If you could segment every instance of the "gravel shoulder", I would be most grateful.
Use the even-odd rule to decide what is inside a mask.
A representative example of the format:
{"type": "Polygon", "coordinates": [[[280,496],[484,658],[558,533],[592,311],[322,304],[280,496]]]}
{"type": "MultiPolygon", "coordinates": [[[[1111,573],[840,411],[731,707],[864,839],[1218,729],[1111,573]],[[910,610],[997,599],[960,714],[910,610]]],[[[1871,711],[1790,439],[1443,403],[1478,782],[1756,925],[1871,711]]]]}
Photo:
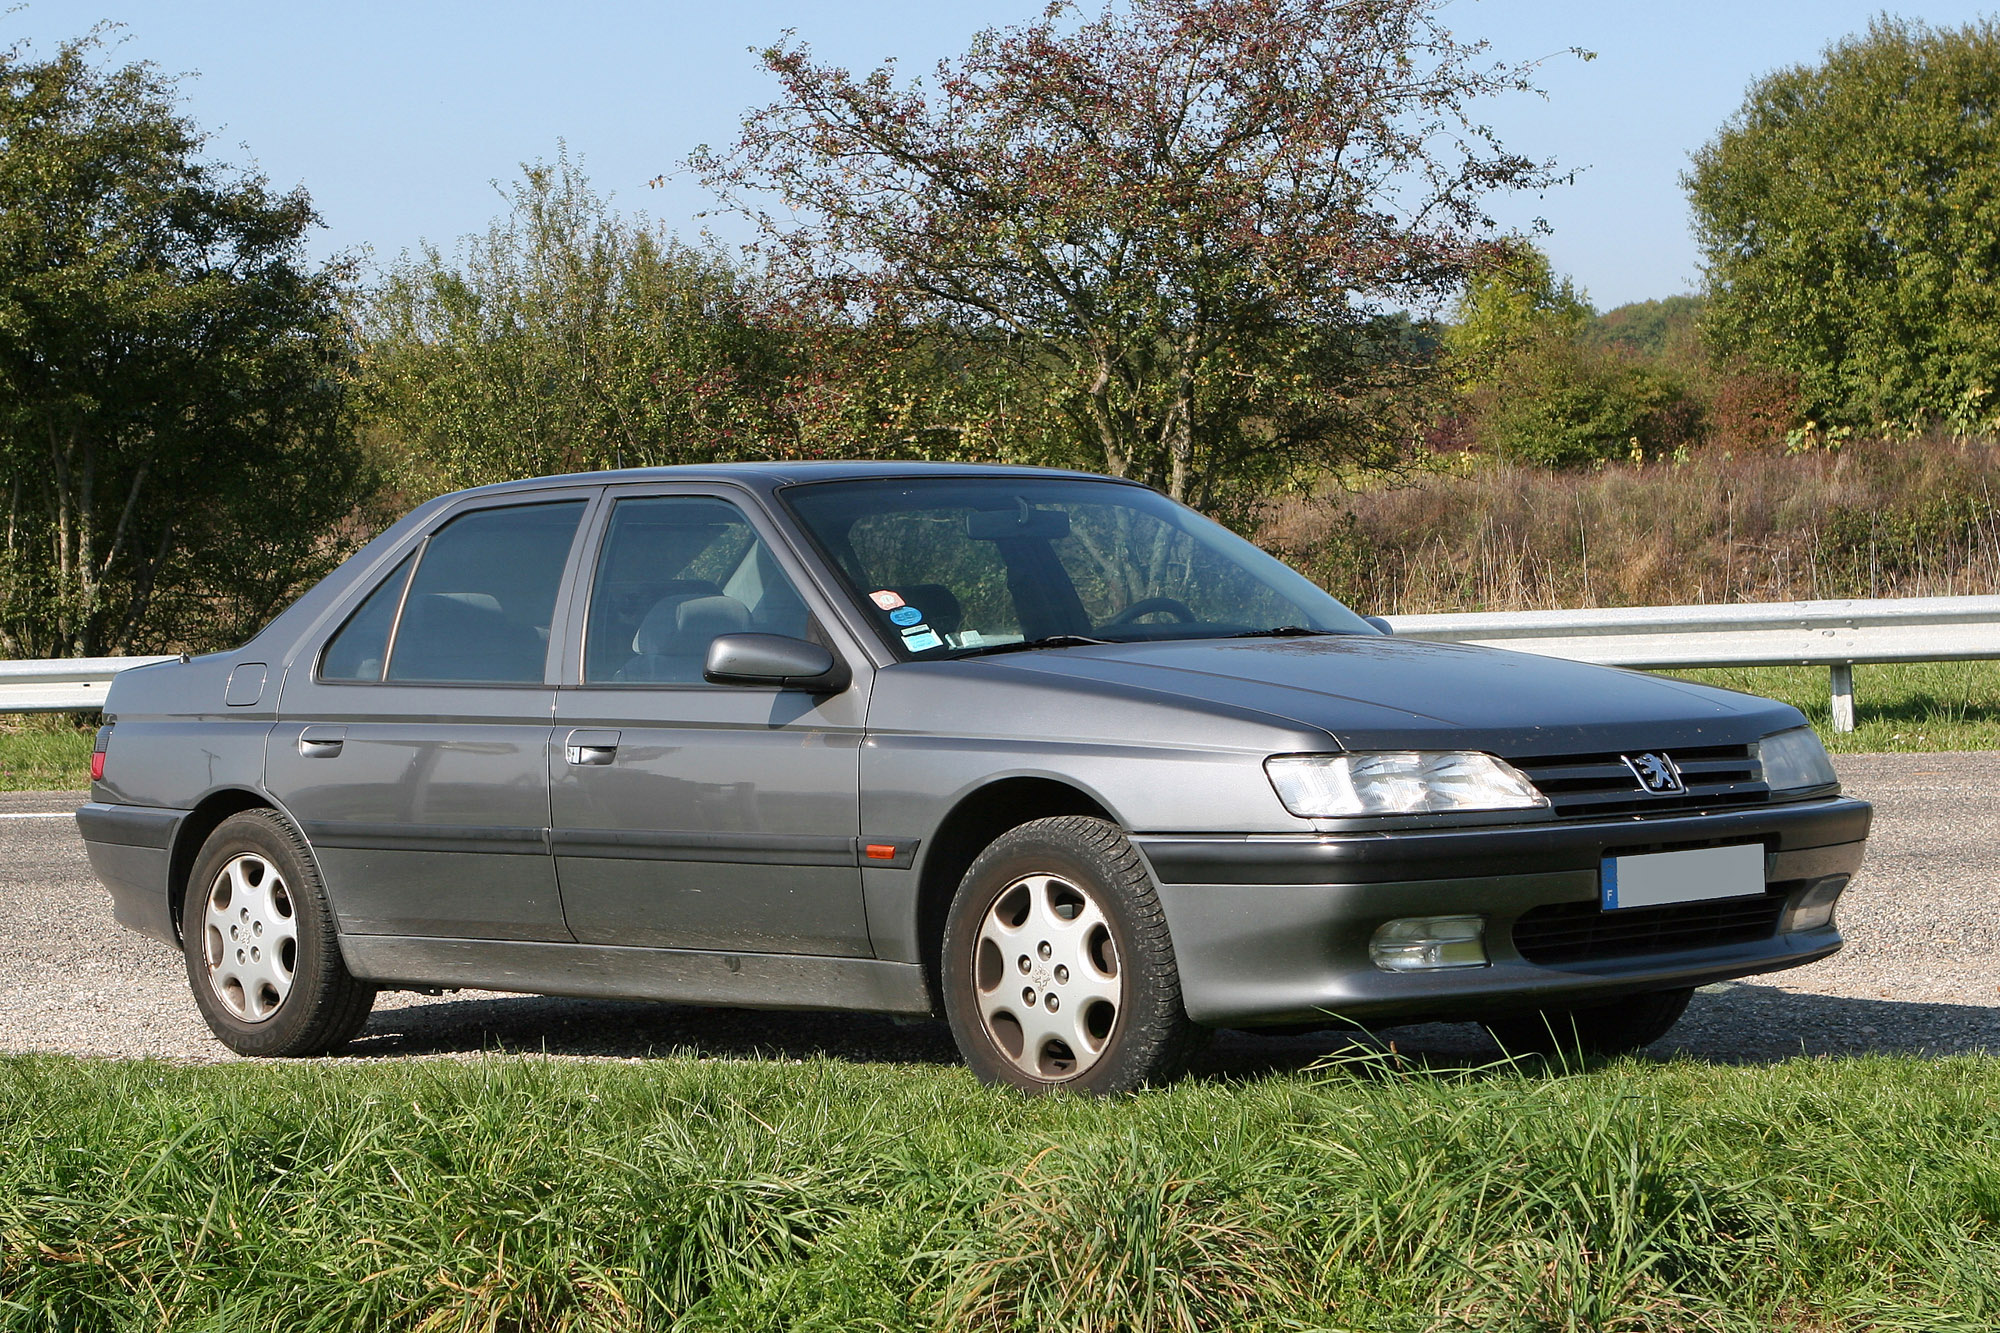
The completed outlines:
{"type": "MultiPolygon", "coordinates": [[[[1810,967],[1703,989],[1680,1024],[1651,1053],[1723,1062],[1770,1061],[1801,1055],[2000,1053],[2000,752],[1840,756],[1835,761],[1848,790],[1877,804],[1867,863],[1841,902],[1846,949],[1810,967]]],[[[211,1038],[193,1006],[179,954],[115,925],[70,816],[82,793],[0,793],[0,1052],[56,1051],[91,1056],[217,1061],[235,1058],[211,1038]]],[[[385,993],[350,1057],[459,1056],[491,1050],[532,1051],[579,1057],[633,1058],[676,1051],[716,1058],[825,1055],[862,1060],[953,1062],[957,1058],[944,1025],[864,1015],[793,1014],[459,992],[440,997],[385,993]]],[[[1202,1060],[1210,1074],[1302,1067],[1350,1046],[1331,1036],[1276,1038],[1226,1033],[1202,1060]]],[[[1380,1032],[1399,1052],[1449,1060],[1488,1059],[1496,1053],[1477,1026],[1432,1024],[1380,1032]]]]}

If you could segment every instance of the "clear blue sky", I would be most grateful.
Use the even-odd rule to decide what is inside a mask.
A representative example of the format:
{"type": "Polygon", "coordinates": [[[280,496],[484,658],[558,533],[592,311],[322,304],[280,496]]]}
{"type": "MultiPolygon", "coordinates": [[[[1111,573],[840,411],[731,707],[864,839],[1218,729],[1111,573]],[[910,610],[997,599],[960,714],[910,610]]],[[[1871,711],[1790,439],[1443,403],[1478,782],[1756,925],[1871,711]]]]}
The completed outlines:
{"type": "MultiPolygon", "coordinates": [[[[305,184],[328,224],[314,246],[322,254],[367,246],[381,263],[425,238],[446,245],[483,228],[502,206],[490,182],[514,178],[522,160],[553,156],[561,139],[621,208],[649,213],[691,237],[708,198],[691,179],[648,190],[694,144],[727,142],[742,110],[773,93],[747,49],[793,27],[824,56],[860,67],[894,55],[912,72],[960,50],[973,30],[1032,19],[1043,0],[981,0],[953,5],[900,0],[503,2],[350,0],[340,6],[256,0],[31,0],[0,20],[0,34],[45,49],[105,18],[127,25],[119,56],[185,75],[186,106],[227,160],[257,163],[279,185],[305,184]]],[[[1506,58],[1534,58],[1579,45],[1598,52],[1590,64],[1558,57],[1544,69],[1548,99],[1492,103],[1487,117],[1516,149],[1584,169],[1576,186],[1499,205],[1510,226],[1546,217],[1556,266],[1577,278],[1600,308],[1693,289],[1699,280],[1677,176],[1764,71],[1814,58],[1827,43],[1864,27],[1880,6],[1855,0],[1453,0],[1446,17],[1461,36],[1486,36],[1506,58]]],[[[1941,25],[1964,23],[1983,11],[1956,0],[1929,0],[1895,12],[1941,25]]]]}

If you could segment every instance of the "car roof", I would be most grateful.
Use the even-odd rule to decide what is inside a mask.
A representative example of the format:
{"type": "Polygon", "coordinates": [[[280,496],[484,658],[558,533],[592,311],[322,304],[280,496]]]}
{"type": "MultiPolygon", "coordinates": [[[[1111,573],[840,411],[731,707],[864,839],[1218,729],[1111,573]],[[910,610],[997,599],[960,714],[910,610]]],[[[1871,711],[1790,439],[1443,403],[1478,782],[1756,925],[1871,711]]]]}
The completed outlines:
{"type": "Polygon", "coordinates": [[[459,495],[485,495],[586,484],[621,484],[655,482],[728,482],[764,493],[786,486],[814,482],[857,480],[916,479],[1022,478],[1026,477],[1114,482],[1118,484],[1139,484],[1079,471],[1013,465],[888,461],[785,461],[717,463],[598,471],[546,476],[499,483],[455,493],[459,495]]]}

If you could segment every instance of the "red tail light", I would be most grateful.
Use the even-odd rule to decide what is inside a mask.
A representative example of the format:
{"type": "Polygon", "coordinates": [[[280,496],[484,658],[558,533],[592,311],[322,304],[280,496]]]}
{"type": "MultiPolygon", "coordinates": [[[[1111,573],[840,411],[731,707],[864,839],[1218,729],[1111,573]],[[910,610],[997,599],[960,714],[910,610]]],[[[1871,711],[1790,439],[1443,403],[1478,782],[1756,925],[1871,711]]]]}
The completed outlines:
{"type": "Polygon", "coordinates": [[[103,750],[92,752],[90,764],[90,777],[93,782],[101,781],[104,775],[106,754],[103,750]]]}

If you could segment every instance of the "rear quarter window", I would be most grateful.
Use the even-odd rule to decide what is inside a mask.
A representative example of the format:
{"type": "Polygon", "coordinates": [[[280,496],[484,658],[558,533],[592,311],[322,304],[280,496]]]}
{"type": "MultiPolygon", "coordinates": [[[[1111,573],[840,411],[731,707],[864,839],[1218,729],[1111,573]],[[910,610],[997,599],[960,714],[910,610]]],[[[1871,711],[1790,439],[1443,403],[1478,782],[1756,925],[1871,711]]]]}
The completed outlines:
{"type": "Polygon", "coordinates": [[[322,680],[340,682],[380,682],[386,657],[389,635],[401,594],[416,558],[414,552],[398,564],[392,573],[378,584],[331,639],[322,657],[319,675],[322,680]]]}

